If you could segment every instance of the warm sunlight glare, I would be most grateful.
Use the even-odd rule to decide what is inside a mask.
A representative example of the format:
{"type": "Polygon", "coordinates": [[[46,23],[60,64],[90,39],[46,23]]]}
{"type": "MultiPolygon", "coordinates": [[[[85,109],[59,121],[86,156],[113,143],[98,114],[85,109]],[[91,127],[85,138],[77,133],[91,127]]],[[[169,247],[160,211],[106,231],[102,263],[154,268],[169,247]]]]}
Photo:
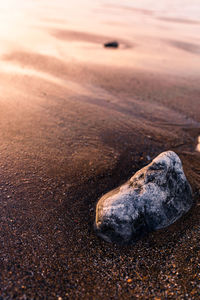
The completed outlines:
{"type": "Polygon", "coordinates": [[[20,30],[20,23],[21,25],[23,21],[24,23],[25,15],[25,1],[9,0],[5,1],[1,1],[0,6],[0,37],[3,38],[8,41],[15,36],[17,37],[17,32],[21,31],[20,30]]]}

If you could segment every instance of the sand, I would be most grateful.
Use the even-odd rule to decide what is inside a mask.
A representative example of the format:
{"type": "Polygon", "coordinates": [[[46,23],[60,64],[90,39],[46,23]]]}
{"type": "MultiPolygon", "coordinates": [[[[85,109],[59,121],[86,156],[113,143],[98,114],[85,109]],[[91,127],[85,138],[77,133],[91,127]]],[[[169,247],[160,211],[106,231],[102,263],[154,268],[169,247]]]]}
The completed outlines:
{"type": "MultiPolygon", "coordinates": [[[[13,32],[10,28],[0,34],[3,46],[1,50],[0,93],[0,250],[0,299],[192,299],[198,299],[200,286],[200,198],[200,154],[197,150],[198,137],[200,133],[200,70],[199,55],[200,43],[197,35],[200,25],[195,18],[161,13],[146,6],[137,7],[105,5],[94,6],[89,2],[80,1],[81,13],[72,6],[63,8],[62,0],[54,5],[44,1],[40,4],[28,1],[26,6],[22,0],[13,15],[3,10],[5,20],[12,18],[12,24],[17,25],[13,32]],[[123,183],[133,174],[161,152],[169,149],[175,151],[182,159],[184,170],[194,192],[194,205],[190,212],[170,227],[150,234],[134,245],[122,247],[104,242],[97,237],[93,230],[96,202],[102,194],[123,183]],[[103,42],[118,38],[120,49],[104,49],[103,42]]],[[[11,6],[16,2],[9,0],[11,6]]]]}

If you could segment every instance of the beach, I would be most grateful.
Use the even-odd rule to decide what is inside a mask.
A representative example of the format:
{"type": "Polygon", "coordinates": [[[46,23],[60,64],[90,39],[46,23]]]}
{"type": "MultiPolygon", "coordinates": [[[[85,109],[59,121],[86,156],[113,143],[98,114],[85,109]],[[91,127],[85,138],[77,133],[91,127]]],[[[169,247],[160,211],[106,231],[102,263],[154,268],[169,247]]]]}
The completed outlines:
{"type": "Polygon", "coordinates": [[[77,3],[69,4],[62,0],[56,1],[10,0],[4,4],[0,4],[2,25],[0,31],[1,46],[0,107],[0,261],[0,299],[172,299],[198,299],[200,286],[200,153],[199,149],[200,123],[200,40],[198,35],[200,27],[200,6],[196,0],[154,2],[146,0],[134,3],[130,1],[97,1],[81,0],[77,3]],[[167,150],[173,150],[180,156],[186,176],[193,190],[194,204],[189,213],[169,227],[150,234],[133,245],[123,246],[107,243],[96,236],[93,228],[96,204],[103,194],[125,182],[137,171],[149,163],[159,154],[167,150]],[[117,40],[120,48],[114,49],[103,48],[104,43],[117,40]]]}

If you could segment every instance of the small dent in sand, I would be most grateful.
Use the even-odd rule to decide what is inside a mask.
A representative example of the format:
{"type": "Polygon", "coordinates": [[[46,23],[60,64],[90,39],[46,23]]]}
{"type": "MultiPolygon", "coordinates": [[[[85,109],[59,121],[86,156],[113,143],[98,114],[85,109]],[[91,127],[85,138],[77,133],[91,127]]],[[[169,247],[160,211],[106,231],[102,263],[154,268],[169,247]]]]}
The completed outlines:
{"type": "Polygon", "coordinates": [[[169,44],[178,49],[194,54],[200,54],[200,46],[198,44],[194,43],[187,42],[183,41],[175,40],[168,40],[169,44]]]}

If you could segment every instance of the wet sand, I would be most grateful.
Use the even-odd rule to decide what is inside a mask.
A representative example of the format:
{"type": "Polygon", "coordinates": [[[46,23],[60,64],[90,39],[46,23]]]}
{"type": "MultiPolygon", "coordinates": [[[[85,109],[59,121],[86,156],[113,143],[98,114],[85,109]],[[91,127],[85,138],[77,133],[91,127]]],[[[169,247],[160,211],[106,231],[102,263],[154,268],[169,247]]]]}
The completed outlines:
{"type": "MultiPolygon", "coordinates": [[[[0,260],[0,299],[184,299],[198,299],[200,286],[200,198],[200,152],[195,151],[200,133],[200,94],[199,41],[193,33],[199,25],[195,22],[176,22],[181,18],[175,17],[161,21],[162,16],[155,16],[149,23],[159,22],[158,26],[175,26],[173,37],[169,29],[162,35],[152,36],[153,27],[149,28],[148,35],[135,38],[135,32],[118,22],[119,26],[113,32],[113,25],[100,15],[108,31],[101,33],[97,24],[93,31],[63,22],[62,14],[51,13],[47,19],[41,11],[39,15],[46,25],[33,21],[25,33],[19,30],[15,36],[23,38],[17,42],[12,38],[4,40],[5,49],[1,52],[0,93],[0,209],[0,260]],[[102,194],[123,183],[133,174],[161,152],[169,149],[175,151],[182,159],[184,170],[194,192],[194,205],[190,212],[170,227],[148,235],[134,245],[123,247],[106,243],[98,238],[93,231],[96,202],[102,194]],[[118,37],[121,47],[116,50],[104,49],[102,44],[111,38],[118,37]],[[177,35],[179,23],[187,28],[190,39],[177,35]],[[119,27],[127,33],[118,32],[119,27]]],[[[142,17],[153,18],[156,13],[143,8],[127,8],[121,10],[121,15],[135,11],[134,22],[142,17]]],[[[48,6],[44,0],[44,10],[48,6]]]]}

